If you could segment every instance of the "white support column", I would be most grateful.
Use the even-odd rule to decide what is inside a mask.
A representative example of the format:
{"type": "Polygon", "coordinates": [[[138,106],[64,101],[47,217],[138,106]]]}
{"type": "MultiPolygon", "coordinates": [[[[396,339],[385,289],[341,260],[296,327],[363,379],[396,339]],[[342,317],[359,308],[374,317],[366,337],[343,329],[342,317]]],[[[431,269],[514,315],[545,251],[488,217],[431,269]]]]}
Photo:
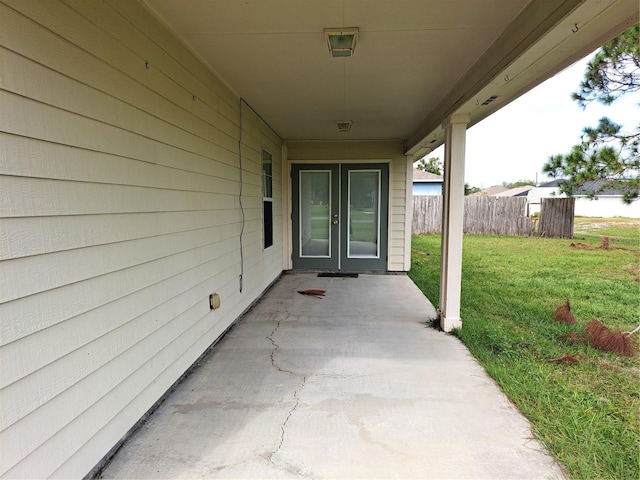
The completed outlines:
{"type": "MultiPolygon", "coordinates": [[[[404,269],[408,272],[411,267],[411,257],[412,247],[411,242],[413,213],[413,168],[414,156],[409,154],[406,158],[406,173],[405,180],[406,184],[405,199],[405,241],[404,264],[404,269]]],[[[390,239],[388,245],[391,245],[391,237],[390,239]]],[[[389,228],[390,236],[391,236],[391,228],[389,228]]]]}
{"type": "Polygon", "coordinates": [[[441,328],[447,332],[455,328],[461,328],[460,304],[462,266],[462,250],[464,207],[464,176],[466,133],[466,127],[470,118],[466,115],[452,115],[442,124],[445,131],[445,146],[443,200],[440,291],[439,299],[440,321],[441,328]]]}
{"type": "Polygon", "coordinates": [[[288,270],[292,269],[292,241],[291,198],[291,177],[290,173],[291,169],[290,163],[288,157],[288,148],[286,142],[282,142],[281,153],[281,181],[282,189],[281,193],[282,203],[281,209],[282,213],[282,266],[283,270],[288,270]]]}

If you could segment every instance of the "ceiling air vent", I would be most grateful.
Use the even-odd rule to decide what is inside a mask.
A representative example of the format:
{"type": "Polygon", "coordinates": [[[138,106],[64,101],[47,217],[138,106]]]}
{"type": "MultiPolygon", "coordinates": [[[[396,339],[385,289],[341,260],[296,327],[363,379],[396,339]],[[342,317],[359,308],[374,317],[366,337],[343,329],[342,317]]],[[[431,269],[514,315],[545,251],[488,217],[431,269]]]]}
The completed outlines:
{"type": "Polygon", "coordinates": [[[491,96],[485,100],[482,104],[483,105],[488,105],[498,98],[498,96],[494,96],[496,95],[492,96],[491,96]]]}
{"type": "Polygon", "coordinates": [[[344,121],[337,121],[337,127],[339,132],[344,133],[348,133],[350,130],[352,125],[352,121],[351,120],[348,120],[344,121]]]}

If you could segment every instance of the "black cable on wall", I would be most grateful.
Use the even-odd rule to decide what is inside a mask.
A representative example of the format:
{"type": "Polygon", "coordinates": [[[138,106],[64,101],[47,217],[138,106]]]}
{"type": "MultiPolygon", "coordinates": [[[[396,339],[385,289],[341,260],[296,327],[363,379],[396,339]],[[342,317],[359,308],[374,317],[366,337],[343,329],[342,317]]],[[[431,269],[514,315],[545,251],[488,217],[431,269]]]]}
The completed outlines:
{"type": "Polygon", "coordinates": [[[241,294],[243,290],[244,259],[243,250],[243,237],[245,226],[245,214],[242,201],[243,185],[242,149],[243,129],[242,107],[243,103],[247,104],[242,97],[239,100],[239,137],[238,144],[239,166],[239,182],[240,180],[238,199],[239,197],[239,203],[241,214],[241,228],[239,237],[240,259],[239,291],[241,294]]]}

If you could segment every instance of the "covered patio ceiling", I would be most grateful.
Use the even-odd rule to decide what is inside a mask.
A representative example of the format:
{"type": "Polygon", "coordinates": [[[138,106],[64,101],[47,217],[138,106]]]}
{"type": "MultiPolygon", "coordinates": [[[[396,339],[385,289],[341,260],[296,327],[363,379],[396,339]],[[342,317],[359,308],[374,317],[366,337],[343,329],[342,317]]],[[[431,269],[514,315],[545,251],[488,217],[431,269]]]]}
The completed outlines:
{"type": "Polygon", "coordinates": [[[441,126],[443,119],[454,113],[469,114],[471,126],[588,53],[638,20],[638,0],[252,0],[143,0],[193,50],[285,140],[348,140],[403,139],[406,153],[420,157],[444,142],[441,126]],[[359,27],[359,36],[353,57],[332,59],[325,42],[324,28],[359,27]],[[350,133],[338,132],[336,121],[353,120],[350,133]]]}

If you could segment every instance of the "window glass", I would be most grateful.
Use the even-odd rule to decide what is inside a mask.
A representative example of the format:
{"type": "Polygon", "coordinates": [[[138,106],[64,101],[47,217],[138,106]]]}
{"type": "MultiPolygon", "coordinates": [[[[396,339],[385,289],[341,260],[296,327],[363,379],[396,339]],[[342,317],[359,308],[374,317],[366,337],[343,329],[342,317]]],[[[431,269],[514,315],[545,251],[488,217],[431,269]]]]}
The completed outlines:
{"type": "Polygon", "coordinates": [[[262,180],[263,202],[263,224],[264,248],[267,248],[273,245],[273,210],[272,185],[273,181],[272,174],[272,155],[268,152],[264,150],[262,152],[262,180]]]}
{"type": "Polygon", "coordinates": [[[300,212],[299,225],[300,237],[299,241],[301,257],[330,257],[331,248],[330,225],[331,171],[326,171],[305,170],[300,172],[299,190],[300,212]]]}
{"type": "Polygon", "coordinates": [[[364,170],[360,171],[350,170],[348,181],[348,226],[348,258],[379,258],[380,214],[379,209],[380,171],[374,170],[364,170]]]}

